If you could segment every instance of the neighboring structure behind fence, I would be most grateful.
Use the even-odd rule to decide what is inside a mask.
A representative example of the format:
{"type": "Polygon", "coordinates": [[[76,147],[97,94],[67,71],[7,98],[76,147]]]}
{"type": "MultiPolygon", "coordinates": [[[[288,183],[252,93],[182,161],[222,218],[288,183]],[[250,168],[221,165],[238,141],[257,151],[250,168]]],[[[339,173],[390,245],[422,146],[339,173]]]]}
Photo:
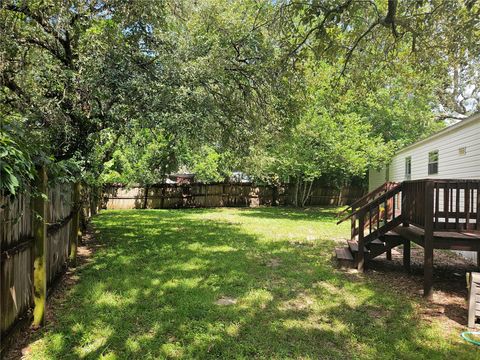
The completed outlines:
{"type": "Polygon", "coordinates": [[[2,349],[5,336],[21,318],[29,318],[34,302],[36,285],[34,275],[34,261],[40,257],[35,251],[38,241],[38,234],[42,234],[42,228],[38,233],[38,223],[43,228],[43,232],[46,236],[41,247],[46,250],[43,258],[46,263],[39,266],[43,268],[47,290],[51,287],[57,277],[64,272],[67,266],[72,246],[77,243],[73,241],[78,234],[78,221],[80,209],[80,200],[79,188],[72,184],[57,184],[48,188],[48,200],[38,196],[34,199],[28,194],[19,194],[15,197],[0,197],[0,251],[1,257],[0,270],[0,326],[2,342],[2,349]],[[46,203],[46,215],[44,219],[40,218],[33,210],[34,202],[46,203]],[[79,194],[75,202],[75,193],[79,194]]]}
{"type": "MultiPolygon", "coordinates": [[[[212,184],[195,183],[187,185],[167,184],[160,184],[149,187],[126,187],[115,185],[107,187],[103,194],[102,207],[108,209],[172,208],[205,207],[253,207],[263,205],[291,205],[293,201],[292,197],[293,187],[283,186],[258,185],[241,183],[237,184],[228,183],[212,184]]],[[[311,195],[306,204],[307,206],[318,205],[332,205],[341,206],[353,202],[364,194],[364,189],[359,187],[343,188],[339,189],[314,186],[311,195]]]]}

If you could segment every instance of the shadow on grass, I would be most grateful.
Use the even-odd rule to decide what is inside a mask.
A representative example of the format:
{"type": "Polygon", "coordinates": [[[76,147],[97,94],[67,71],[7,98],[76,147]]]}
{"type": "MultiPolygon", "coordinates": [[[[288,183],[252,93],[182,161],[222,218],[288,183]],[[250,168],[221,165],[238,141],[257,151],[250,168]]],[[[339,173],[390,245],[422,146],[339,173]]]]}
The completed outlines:
{"type": "Polygon", "coordinates": [[[299,220],[312,221],[316,220],[323,221],[330,221],[334,222],[338,221],[337,214],[339,211],[339,207],[305,208],[281,207],[267,207],[263,208],[241,208],[241,215],[249,217],[269,219],[292,220],[299,220]]]}
{"type": "MultiPolygon", "coordinates": [[[[213,210],[176,211],[156,210],[105,212],[95,219],[99,240],[106,246],[95,254],[94,260],[79,271],[80,281],[67,296],[62,308],[58,310],[58,320],[43,335],[43,348],[32,349],[40,356],[63,359],[84,357],[91,358],[223,358],[442,358],[446,357],[469,358],[468,348],[437,345],[426,327],[413,316],[413,304],[400,295],[394,295],[384,287],[363,281],[348,281],[344,274],[335,270],[331,263],[332,242],[323,240],[308,248],[295,248],[286,240],[266,242],[253,235],[244,233],[238,224],[204,219],[200,216],[213,210]],[[221,306],[215,303],[220,297],[229,297],[237,301],[235,305],[221,306]]],[[[241,216],[274,217],[278,210],[260,209],[240,212],[241,216]]],[[[288,209],[283,209],[279,218],[288,217],[288,209]]],[[[315,214],[308,214],[306,219],[315,220],[315,214]]]]}

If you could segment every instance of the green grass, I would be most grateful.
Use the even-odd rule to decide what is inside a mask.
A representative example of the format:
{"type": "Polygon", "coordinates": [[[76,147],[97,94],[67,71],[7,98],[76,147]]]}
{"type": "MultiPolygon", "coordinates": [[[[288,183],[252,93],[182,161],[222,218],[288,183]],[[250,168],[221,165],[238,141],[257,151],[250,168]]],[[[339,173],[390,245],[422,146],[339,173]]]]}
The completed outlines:
{"type": "Polygon", "coordinates": [[[79,281],[56,307],[56,321],[40,333],[31,347],[30,357],[36,359],[102,358],[107,359],[155,359],[160,358],[237,359],[380,359],[466,359],[479,357],[473,346],[461,342],[457,333],[445,334],[437,322],[421,322],[417,312],[419,305],[411,298],[394,291],[393,286],[337,270],[332,259],[333,239],[349,236],[349,225],[335,226],[334,209],[297,210],[281,208],[246,209],[166,210],[106,211],[93,219],[98,241],[103,245],[95,254],[92,261],[78,270],[79,281]],[[237,304],[225,306],[214,304],[222,296],[237,299],[237,304]]]}

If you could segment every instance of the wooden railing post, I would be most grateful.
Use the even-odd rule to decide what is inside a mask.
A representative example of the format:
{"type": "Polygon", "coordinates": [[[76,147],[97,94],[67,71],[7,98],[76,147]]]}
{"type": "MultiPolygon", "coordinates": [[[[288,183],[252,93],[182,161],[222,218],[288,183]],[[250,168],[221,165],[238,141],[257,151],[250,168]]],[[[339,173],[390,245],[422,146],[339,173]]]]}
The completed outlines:
{"type": "Polygon", "coordinates": [[[354,214],[351,219],[351,240],[353,241],[355,240],[356,222],[356,217],[354,214]]]}
{"type": "Polygon", "coordinates": [[[433,259],[434,255],[433,232],[433,208],[434,200],[433,202],[434,182],[430,180],[427,180],[424,187],[425,191],[424,206],[425,206],[424,235],[424,297],[431,300],[433,297],[433,259]]]}
{"type": "Polygon", "coordinates": [[[412,195],[408,193],[410,188],[407,184],[404,183],[403,186],[401,198],[401,212],[403,220],[402,225],[403,226],[408,228],[409,224],[408,220],[409,220],[411,215],[410,214],[408,201],[408,197],[412,195]]]}
{"type": "Polygon", "coordinates": [[[359,225],[358,223],[358,243],[357,264],[357,270],[361,272],[365,271],[364,270],[365,260],[365,255],[364,251],[365,247],[364,238],[365,216],[365,213],[366,212],[362,211],[358,214],[359,225]]]}
{"type": "Polygon", "coordinates": [[[33,320],[32,326],[36,328],[45,324],[46,301],[47,291],[47,219],[47,201],[46,196],[48,196],[47,179],[47,173],[44,165],[38,169],[38,174],[35,185],[36,190],[38,194],[33,199],[33,209],[34,213],[33,220],[34,248],[33,290],[34,301],[33,320]]]}
{"type": "Polygon", "coordinates": [[[392,260],[392,250],[391,248],[387,248],[386,253],[386,259],[390,261],[392,260]]]}
{"type": "Polygon", "coordinates": [[[80,194],[81,190],[81,186],[79,182],[77,182],[72,184],[73,198],[73,209],[74,213],[72,218],[71,229],[70,244],[69,259],[70,265],[74,267],[76,266],[77,252],[78,244],[78,240],[81,235],[79,220],[79,216],[81,208],[80,194]]]}

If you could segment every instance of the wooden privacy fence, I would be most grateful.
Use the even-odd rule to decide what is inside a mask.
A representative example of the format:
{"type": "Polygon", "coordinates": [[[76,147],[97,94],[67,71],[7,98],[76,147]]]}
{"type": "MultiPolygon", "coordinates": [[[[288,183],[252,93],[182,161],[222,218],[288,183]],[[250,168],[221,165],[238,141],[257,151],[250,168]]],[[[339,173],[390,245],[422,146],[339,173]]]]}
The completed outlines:
{"type": "Polygon", "coordinates": [[[0,248],[1,252],[0,293],[0,327],[2,339],[21,318],[29,317],[30,311],[33,310],[34,324],[41,325],[44,320],[45,303],[47,289],[51,287],[55,280],[66,268],[69,261],[74,263],[76,259],[76,248],[79,234],[80,188],[79,184],[57,184],[47,187],[45,172],[36,186],[48,196],[32,196],[27,193],[19,194],[15,197],[0,197],[0,248]]]}
{"type": "MultiPolygon", "coordinates": [[[[309,206],[318,206],[322,205],[343,206],[350,205],[362,197],[365,193],[365,188],[354,186],[337,188],[327,187],[314,183],[312,187],[311,194],[304,205],[309,206]]],[[[291,206],[294,202],[294,184],[287,185],[286,204],[291,206]]]]}
{"type": "MultiPolygon", "coordinates": [[[[225,183],[210,184],[194,183],[192,184],[159,184],[148,187],[126,187],[119,185],[108,186],[104,189],[101,207],[109,209],[171,208],[206,207],[253,207],[263,205],[291,205],[294,197],[289,195],[293,192],[293,186],[286,185],[282,186],[258,185],[246,183],[237,184],[225,183]]],[[[354,201],[364,194],[364,189],[355,187],[340,189],[314,186],[306,205],[345,205],[354,201]]]]}
{"type": "Polygon", "coordinates": [[[285,191],[283,187],[279,188],[270,186],[256,186],[249,184],[210,184],[194,183],[181,185],[171,184],[160,184],[148,187],[133,187],[129,188],[121,186],[109,186],[104,189],[103,198],[103,207],[108,209],[165,208],[208,207],[250,206],[267,205],[283,205],[285,202],[285,191]]]}

